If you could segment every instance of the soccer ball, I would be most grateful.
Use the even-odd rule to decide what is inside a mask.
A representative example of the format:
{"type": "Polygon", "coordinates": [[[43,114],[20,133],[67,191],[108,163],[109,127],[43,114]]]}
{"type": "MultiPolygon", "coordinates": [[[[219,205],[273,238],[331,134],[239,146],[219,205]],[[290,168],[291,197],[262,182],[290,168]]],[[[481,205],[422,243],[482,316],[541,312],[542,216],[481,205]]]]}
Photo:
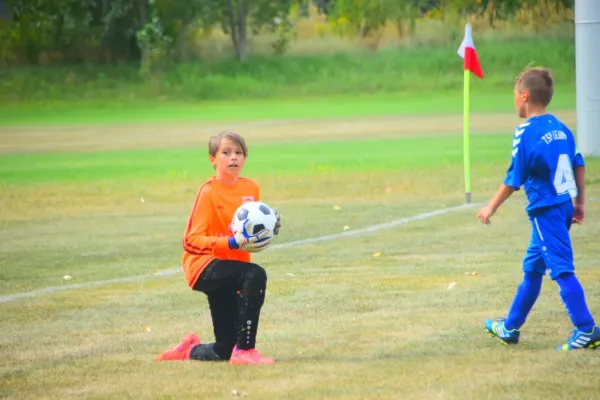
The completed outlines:
{"type": "Polygon", "coordinates": [[[251,236],[256,234],[265,229],[269,230],[269,235],[264,240],[273,236],[273,231],[277,221],[274,211],[265,203],[258,201],[251,201],[243,204],[235,211],[231,225],[231,229],[234,234],[242,230],[246,221],[249,221],[247,227],[250,231],[245,232],[246,235],[251,236]]]}

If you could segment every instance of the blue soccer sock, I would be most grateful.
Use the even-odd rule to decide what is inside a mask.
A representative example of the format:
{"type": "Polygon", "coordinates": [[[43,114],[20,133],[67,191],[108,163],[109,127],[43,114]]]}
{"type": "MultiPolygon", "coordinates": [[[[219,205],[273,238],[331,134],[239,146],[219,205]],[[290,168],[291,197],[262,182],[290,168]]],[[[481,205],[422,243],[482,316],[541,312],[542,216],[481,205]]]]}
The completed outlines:
{"type": "Polygon", "coordinates": [[[574,326],[581,331],[586,332],[591,332],[595,325],[595,322],[590,312],[586,302],[584,291],[577,277],[572,273],[566,273],[557,277],[556,281],[560,288],[560,295],[565,305],[572,322],[574,326]]]}
{"type": "Polygon", "coordinates": [[[543,280],[543,275],[536,272],[525,272],[523,281],[518,287],[512,304],[505,322],[505,327],[507,330],[518,329],[524,324],[528,315],[536,301],[540,293],[543,280]]]}

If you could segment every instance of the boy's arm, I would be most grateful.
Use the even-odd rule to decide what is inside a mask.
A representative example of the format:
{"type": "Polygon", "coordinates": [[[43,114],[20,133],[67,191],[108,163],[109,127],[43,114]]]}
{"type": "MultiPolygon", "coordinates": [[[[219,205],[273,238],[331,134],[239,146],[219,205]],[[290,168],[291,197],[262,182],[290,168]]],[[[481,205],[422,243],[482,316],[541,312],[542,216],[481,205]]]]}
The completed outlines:
{"type": "Polygon", "coordinates": [[[578,194],[575,200],[575,205],[585,205],[585,166],[578,166],[573,169],[574,171],[575,178],[578,194]]]}
{"type": "Polygon", "coordinates": [[[574,168],[574,172],[576,184],[578,192],[577,196],[575,199],[575,208],[573,218],[573,222],[579,224],[583,223],[584,218],[585,214],[585,165],[580,165],[575,167],[574,168]]]}
{"type": "Polygon", "coordinates": [[[524,184],[527,176],[527,167],[526,154],[524,144],[524,129],[517,129],[513,138],[512,155],[511,163],[509,167],[503,183],[492,198],[489,204],[481,209],[478,214],[480,221],[485,224],[490,224],[490,219],[501,205],[516,191],[524,184]]]}
{"type": "Polygon", "coordinates": [[[573,169],[574,176],[577,189],[577,195],[575,199],[575,206],[573,218],[573,223],[583,223],[585,211],[585,161],[583,155],[575,148],[574,156],[572,161],[573,169]]]}
{"type": "Polygon", "coordinates": [[[229,243],[229,237],[225,236],[221,237],[211,236],[207,236],[206,233],[208,230],[210,214],[214,212],[208,194],[201,189],[198,194],[188,222],[184,236],[183,243],[184,250],[193,254],[208,254],[213,253],[217,250],[225,250],[230,248],[229,243]]]}
{"type": "Polygon", "coordinates": [[[479,212],[478,217],[482,223],[486,224],[490,224],[490,218],[494,215],[496,211],[501,205],[505,201],[517,190],[513,187],[509,186],[505,184],[502,184],[487,206],[483,207],[479,212]]]}
{"type": "Polygon", "coordinates": [[[496,193],[493,197],[488,206],[495,211],[517,190],[513,187],[505,184],[502,184],[496,193]]]}

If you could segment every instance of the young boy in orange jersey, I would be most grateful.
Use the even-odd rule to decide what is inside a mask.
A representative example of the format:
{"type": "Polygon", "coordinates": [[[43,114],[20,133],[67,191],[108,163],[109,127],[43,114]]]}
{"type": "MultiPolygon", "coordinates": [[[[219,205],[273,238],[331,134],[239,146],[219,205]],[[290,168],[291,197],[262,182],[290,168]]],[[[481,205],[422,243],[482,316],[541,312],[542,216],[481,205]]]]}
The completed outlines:
{"type": "MultiPolygon", "coordinates": [[[[215,342],[202,345],[200,339],[194,332],[185,336],[179,345],[169,349],[158,356],[157,360],[175,360],[228,361],[232,364],[274,364],[273,359],[261,355],[254,348],[261,308],[264,302],[267,278],[265,270],[258,265],[250,262],[250,253],[261,251],[270,245],[269,233],[266,229],[250,236],[240,232],[233,235],[229,227],[235,211],[243,202],[260,200],[259,185],[250,179],[239,177],[248,153],[245,141],[238,133],[222,132],[209,140],[209,159],[217,174],[205,183],[199,190],[184,234],[182,263],[185,277],[190,287],[207,295],[214,328],[215,342]]],[[[281,225],[279,213],[274,209],[277,219],[273,234],[278,234],[281,225]]],[[[246,232],[253,232],[248,226],[246,232]]]]}

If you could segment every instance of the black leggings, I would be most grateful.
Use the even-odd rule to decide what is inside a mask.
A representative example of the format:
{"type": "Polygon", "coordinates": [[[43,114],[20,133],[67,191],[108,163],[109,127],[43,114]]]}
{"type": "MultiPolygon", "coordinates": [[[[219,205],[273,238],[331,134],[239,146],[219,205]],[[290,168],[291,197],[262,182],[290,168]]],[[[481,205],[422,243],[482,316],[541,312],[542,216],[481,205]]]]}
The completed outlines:
{"type": "Polygon", "coordinates": [[[215,339],[214,349],[217,354],[228,357],[236,344],[241,349],[253,349],[255,345],[261,308],[264,302],[267,279],[266,271],[257,264],[231,260],[213,260],[201,274],[193,289],[207,294],[213,323],[215,339]]]}

